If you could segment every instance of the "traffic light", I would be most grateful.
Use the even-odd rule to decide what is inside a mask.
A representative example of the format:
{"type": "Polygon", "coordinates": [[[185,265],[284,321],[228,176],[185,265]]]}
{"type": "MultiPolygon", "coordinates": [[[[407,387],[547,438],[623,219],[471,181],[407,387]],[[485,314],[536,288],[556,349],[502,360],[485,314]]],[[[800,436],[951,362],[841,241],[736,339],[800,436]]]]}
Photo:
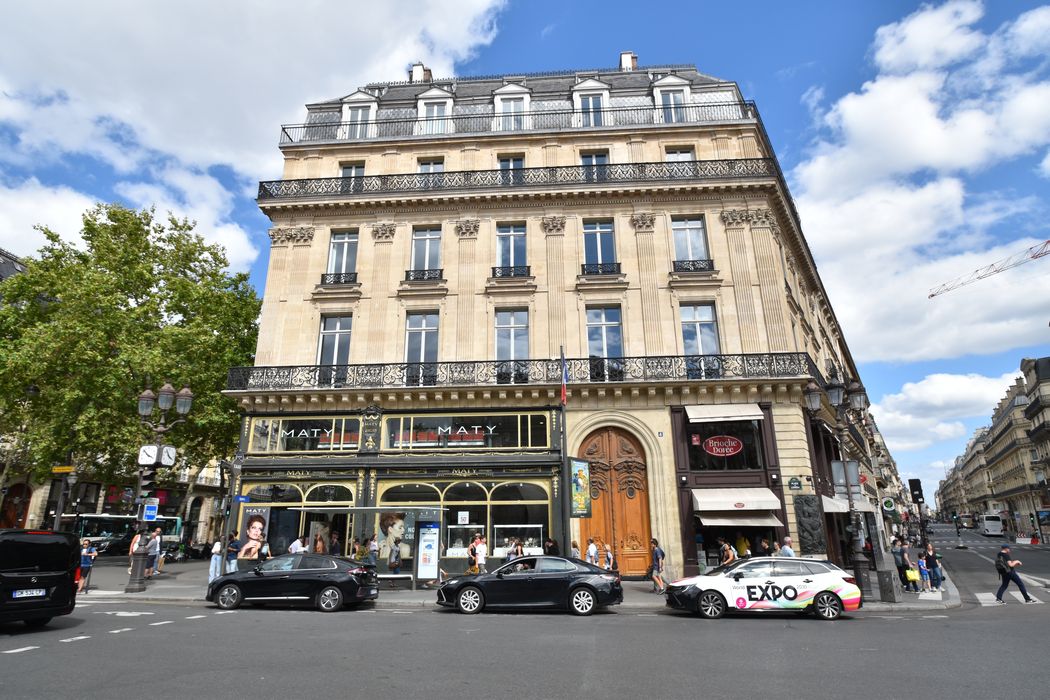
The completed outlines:
{"type": "Polygon", "coordinates": [[[140,494],[141,498],[145,498],[149,497],[156,484],[156,469],[152,467],[145,467],[141,470],[140,481],[140,494]]]}
{"type": "Polygon", "coordinates": [[[1033,529],[1034,530],[1036,523],[1035,515],[1031,513],[1030,513],[1029,517],[1030,521],[1030,524],[1033,529]]]}
{"type": "Polygon", "coordinates": [[[919,504],[924,503],[923,491],[922,490],[921,480],[917,479],[909,479],[909,487],[913,502],[919,504]]]}

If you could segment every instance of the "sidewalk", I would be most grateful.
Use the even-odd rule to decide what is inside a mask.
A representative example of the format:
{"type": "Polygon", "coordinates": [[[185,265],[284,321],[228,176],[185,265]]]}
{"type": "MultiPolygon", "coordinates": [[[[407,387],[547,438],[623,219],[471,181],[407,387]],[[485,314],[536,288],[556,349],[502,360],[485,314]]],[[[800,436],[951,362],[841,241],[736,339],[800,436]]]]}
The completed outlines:
{"type": "MultiPolygon", "coordinates": [[[[128,580],[127,567],[103,560],[103,564],[95,567],[92,573],[89,594],[81,600],[161,602],[194,604],[203,603],[207,585],[209,561],[200,561],[165,565],[164,572],[148,582],[146,592],[128,594],[123,592],[128,580]]],[[[928,612],[960,607],[961,602],[958,590],[950,581],[945,581],[944,594],[932,593],[905,593],[902,603],[887,603],[865,600],[861,612],[928,612]]],[[[434,590],[421,588],[414,591],[406,588],[390,589],[383,587],[374,605],[376,609],[416,608],[436,606],[434,590]]],[[[664,596],[650,593],[651,583],[644,581],[623,581],[624,602],[615,609],[658,611],[666,609],[664,596]]]]}

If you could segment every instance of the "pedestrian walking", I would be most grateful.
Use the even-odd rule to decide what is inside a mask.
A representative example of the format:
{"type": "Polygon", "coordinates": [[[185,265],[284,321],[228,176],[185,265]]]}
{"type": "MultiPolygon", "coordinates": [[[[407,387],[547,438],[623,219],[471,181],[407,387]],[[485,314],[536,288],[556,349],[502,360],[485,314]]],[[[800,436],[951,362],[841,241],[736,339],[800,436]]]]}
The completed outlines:
{"type": "Polygon", "coordinates": [[[930,577],[931,589],[937,592],[941,590],[943,576],[940,564],[938,560],[939,556],[936,552],[932,543],[927,543],[926,549],[924,553],[924,557],[926,561],[926,567],[930,577]]]}
{"type": "Polygon", "coordinates": [[[1024,584],[1015,569],[1022,565],[1022,561],[1010,559],[1010,544],[1003,544],[996,560],[996,568],[1001,577],[1002,582],[996,594],[996,604],[1006,605],[1002,598],[1010,582],[1014,582],[1022,594],[1026,604],[1037,602],[1030,597],[1024,584]]]}
{"type": "Polygon", "coordinates": [[[557,556],[560,555],[560,547],[551,537],[547,537],[543,545],[543,550],[545,555],[553,555],[557,556]]]}
{"type": "Polygon", "coordinates": [[[479,573],[478,568],[477,547],[480,537],[479,533],[475,533],[471,542],[468,548],[468,566],[466,574],[475,574],[479,573]]]}
{"type": "Polygon", "coordinates": [[[82,543],[81,556],[81,578],[79,584],[78,592],[88,594],[89,579],[95,558],[97,557],[97,550],[88,539],[84,539],[82,543]]]}
{"type": "Polygon", "coordinates": [[[792,538],[789,536],[783,538],[783,544],[780,550],[779,556],[788,557],[795,557],[796,555],[792,547],[792,538]]]}
{"type": "Polygon", "coordinates": [[[211,549],[211,559],[209,569],[209,584],[221,575],[223,544],[220,536],[214,543],[211,549]]]}
{"type": "Polygon", "coordinates": [[[155,566],[155,574],[159,574],[163,572],[164,556],[164,543],[161,528],[156,528],[153,534],[157,541],[157,560],[155,566]]]}
{"type": "Polygon", "coordinates": [[[917,594],[919,591],[919,582],[921,578],[911,558],[910,546],[905,539],[901,544],[901,557],[905,572],[905,591],[911,590],[917,594]]]}
{"type": "Polygon", "coordinates": [[[902,547],[901,543],[898,539],[894,538],[891,544],[891,551],[902,587],[906,590],[908,585],[902,554],[902,547]]]}
{"type": "Polygon", "coordinates": [[[665,556],[665,552],[660,548],[657,538],[651,538],[652,578],[655,587],[653,592],[660,593],[664,593],[666,589],[666,584],[663,579],[664,574],[665,556]]]}
{"type": "Polygon", "coordinates": [[[377,563],[379,547],[376,533],[372,533],[368,543],[368,562],[374,567],[377,563]]]}
{"type": "Polygon", "coordinates": [[[237,540],[237,536],[235,532],[229,533],[226,548],[226,572],[229,573],[237,572],[238,569],[237,556],[241,546],[240,542],[237,540]]]}
{"type": "Polygon", "coordinates": [[[604,567],[607,570],[613,570],[615,567],[614,559],[610,544],[607,541],[604,546],[604,554],[605,558],[604,567]]]}
{"type": "Polygon", "coordinates": [[[782,550],[780,544],[775,539],[773,542],[773,550],[771,556],[776,557],[782,556],[782,550]]]}
{"type": "Polygon", "coordinates": [[[588,545],[586,553],[586,561],[591,564],[597,565],[598,557],[598,550],[593,538],[588,538],[588,545]]]}
{"type": "Polygon", "coordinates": [[[482,535],[479,539],[476,547],[477,563],[479,573],[487,573],[486,567],[488,550],[486,537],[482,535]]]}
{"type": "Polygon", "coordinates": [[[717,540],[720,546],[720,565],[723,566],[730,564],[737,559],[736,551],[724,538],[720,537],[717,540]]]}
{"type": "Polygon", "coordinates": [[[573,540],[571,542],[571,547],[570,556],[575,559],[581,559],[581,552],[580,547],[577,541],[573,540]]]}
{"type": "MultiPolygon", "coordinates": [[[[154,573],[158,558],[160,554],[160,531],[159,529],[154,532],[154,536],[149,539],[147,546],[147,563],[145,573],[145,579],[151,579],[154,573]]],[[[149,537],[148,533],[143,536],[149,537]]]]}
{"type": "MultiPolygon", "coordinates": [[[[401,556],[401,550],[399,546],[401,542],[400,538],[395,538],[394,545],[390,548],[390,552],[388,558],[388,568],[391,574],[399,575],[402,561],[401,556]]],[[[396,587],[395,582],[391,579],[390,585],[391,589],[396,587]]]]}
{"type": "Polygon", "coordinates": [[[772,556],[772,550],[770,547],[768,537],[761,537],[759,543],[754,552],[754,556],[759,557],[767,557],[772,556]]]}
{"type": "Polygon", "coordinates": [[[128,573],[131,574],[133,567],[133,558],[140,541],[143,533],[142,531],[136,532],[131,541],[129,549],[129,562],[128,573]]]}

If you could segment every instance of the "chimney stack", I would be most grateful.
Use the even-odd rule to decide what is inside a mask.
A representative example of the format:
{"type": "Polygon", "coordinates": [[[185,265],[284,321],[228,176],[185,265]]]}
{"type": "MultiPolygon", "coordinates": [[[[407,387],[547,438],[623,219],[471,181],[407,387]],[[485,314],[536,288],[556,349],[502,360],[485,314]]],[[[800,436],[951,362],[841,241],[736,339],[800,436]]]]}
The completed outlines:
{"type": "Polygon", "coordinates": [[[626,72],[635,70],[637,67],[637,55],[630,51],[625,51],[620,53],[620,70],[626,72]]]}
{"type": "Polygon", "coordinates": [[[417,62],[411,65],[409,73],[409,81],[414,83],[423,82],[429,79],[430,75],[430,70],[426,68],[422,62],[417,62]]]}

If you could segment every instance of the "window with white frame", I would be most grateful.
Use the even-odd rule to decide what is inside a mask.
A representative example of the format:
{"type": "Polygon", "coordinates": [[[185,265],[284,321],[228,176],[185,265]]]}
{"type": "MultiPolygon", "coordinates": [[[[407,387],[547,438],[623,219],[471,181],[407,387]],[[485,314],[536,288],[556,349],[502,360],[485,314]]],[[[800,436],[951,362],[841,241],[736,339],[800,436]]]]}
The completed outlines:
{"type": "Polygon", "coordinates": [[[672,230],[674,241],[676,261],[692,261],[709,259],[704,219],[701,215],[690,217],[673,217],[672,222],[672,230]]]}
{"type": "Polygon", "coordinates": [[[500,130],[504,131],[517,130],[522,130],[525,126],[525,97],[513,97],[515,98],[504,97],[500,102],[500,130]]]}
{"type": "Polygon", "coordinates": [[[660,104],[663,123],[680,123],[685,121],[685,106],[686,100],[684,90],[663,90],[660,94],[660,104]]]}
{"type": "Polygon", "coordinates": [[[497,361],[527,360],[529,356],[529,334],[528,311],[524,309],[515,309],[513,310],[497,310],[495,316],[496,356],[497,361]]]}
{"type": "Polygon", "coordinates": [[[348,106],[345,112],[347,125],[347,138],[354,139],[360,139],[367,138],[370,119],[371,109],[369,106],[348,106]]]}
{"type": "Polygon", "coordinates": [[[409,365],[406,369],[406,383],[410,385],[432,384],[436,383],[437,369],[439,317],[437,312],[409,312],[406,317],[406,349],[405,362],[409,365]]]}
{"type": "Polygon", "coordinates": [[[619,306],[609,306],[607,307],[589,307],[586,311],[586,326],[588,342],[589,368],[591,381],[621,380],[624,375],[623,358],[623,344],[621,320],[621,310],[619,306]]]}
{"type": "Polygon", "coordinates": [[[321,323],[318,356],[318,365],[326,366],[337,365],[347,365],[349,361],[349,352],[351,336],[352,316],[322,316],[321,323]]]}
{"type": "Polygon", "coordinates": [[[526,250],[526,224],[498,224],[497,229],[497,266],[501,268],[510,268],[523,267],[527,265],[526,250]]]}
{"type": "Polygon", "coordinates": [[[444,159],[440,158],[430,157],[431,158],[420,159],[418,162],[418,172],[421,174],[444,173],[444,159]]]}
{"type": "Polygon", "coordinates": [[[582,94],[579,96],[580,106],[579,112],[581,119],[581,126],[586,127],[599,126],[603,125],[603,96],[600,92],[596,94],[582,94]]]}
{"type": "Polygon", "coordinates": [[[421,228],[413,230],[412,239],[412,270],[420,271],[425,270],[436,270],[441,267],[440,258],[441,228],[421,228]]]}
{"type": "Polygon", "coordinates": [[[613,222],[606,220],[601,221],[585,221],[584,226],[584,256],[586,265],[604,265],[616,263],[616,257],[613,222]]]}
{"type": "Polygon", "coordinates": [[[355,162],[353,163],[345,163],[341,164],[341,176],[345,178],[359,178],[365,176],[365,164],[362,162],[355,162]]]}
{"type": "Polygon", "coordinates": [[[446,133],[450,130],[447,117],[450,111],[450,107],[447,100],[442,100],[438,101],[425,101],[422,106],[423,134],[441,134],[446,133]]]}
{"type": "Polygon", "coordinates": [[[515,154],[516,155],[502,155],[498,156],[498,164],[500,170],[519,170],[524,168],[524,156],[515,154]]]}
{"type": "Polygon", "coordinates": [[[689,162],[695,160],[695,151],[690,147],[668,147],[665,152],[665,162],[689,162]]]}
{"type": "Polygon", "coordinates": [[[717,324],[714,305],[710,303],[682,305],[680,309],[684,351],[686,355],[716,355],[720,353],[720,349],[717,324]]]}
{"type": "Polygon", "coordinates": [[[359,236],[357,230],[333,232],[331,237],[329,258],[327,272],[331,274],[345,274],[356,273],[356,262],[359,236]]]}
{"type": "Polygon", "coordinates": [[[363,139],[375,137],[375,121],[378,105],[374,95],[359,91],[345,99],[342,105],[342,122],[339,137],[345,139],[363,139]]]}

